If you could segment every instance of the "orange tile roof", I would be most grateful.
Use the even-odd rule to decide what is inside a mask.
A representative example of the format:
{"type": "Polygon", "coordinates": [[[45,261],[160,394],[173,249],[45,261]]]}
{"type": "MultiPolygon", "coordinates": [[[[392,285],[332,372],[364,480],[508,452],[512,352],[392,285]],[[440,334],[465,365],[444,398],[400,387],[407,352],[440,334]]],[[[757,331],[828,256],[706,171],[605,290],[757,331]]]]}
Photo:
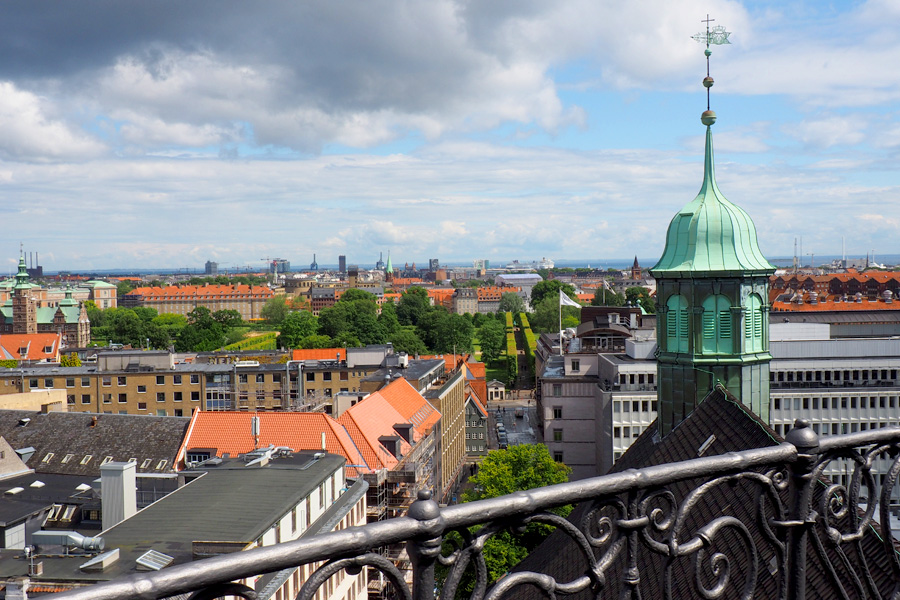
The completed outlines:
{"type": "Polygon", "coordinates": [[[181,469],[186,451],[192,448],[214,448],[218,456],[228,453],[233,456],[252,451],[255,447],[251,430],[251,418],[257,415],[260,419],[259,448],[271,445],[289,447],[295,450],[322,450],[322,434],[325,433],[325,448],[327,452],[340,455],[347,459],[346,472],[351,476],[371,471],[374,467],[367,463],[351,437],[342,425],[324,413],[276,412],[251,413],[246,412],[196,411],[192,418],[185,438],[176,458],[181,469]]]}
{"type": "Polygon", "coordinates": [[[395,286],[408,286],[423,283],[423,280],[420,278],[402,278],[394,277],[390,283],[395,286]]]}
{"type": "Polygon", "coordinates": [[[6,334],[0,335],[0,358],[20,360],[45,360],[54,361],[58,360],[61,342],[61,333],[35,333],[33,334],[6,334]],[[25,356],[19,351],[26,348],[25,356]],[[44,350],[49,347],[50,353],[44,350]]]}
{"type": "MultiPolygon", "coordinates": [[[[382,397],[376,393],[368,396],[343,413],[338,420],[348,431],[365,458],[367,463],[375,468],[392,468],[398,463],[398,459],[385,448],[378,439],[383,436],[394,436],[398,435],[392,426],[404,422],[403,417],[382,397]]],[[[410,445],[401,440],[401,453],[405,455],[410,451],[410,445]]]]}
{"type": "Polygon", "coordinates": [[[499,300],[503,293],[514,293],[520,291],[521,288],[514,286],[503,287],[497,286],[482,286],[477,288],[477,296],[479,301],[490,300],[499,300]]]}
{"type": "Polygon", "coordinates": [[[474,377],[482,379],[486,378],[486,365],[481,362],[466,362],[465,367],[472,373],[474,377]]]}
{"type": "Polygon", "coordinates": [[[403,422],[413,423],[414,429],[414,438],[415,442],[427,435],[440,418],[442,414],[436,409],[404,378],[398,378],[374,394],[382,396],[403,418],[403,422]]]}
{"type": "Polygon", "coordinates": [[[142,287],[136,288],[124,296],[141,296],[145,300],[206,299],[237,298],[252,296],[262,298],[274,297],[274,292],[266,286],[233,285],[214,285],[201,286],[185,285],[180,285],[161,287],[142,287]]]}
{"type": "Polygon", "coordinates": [[[581,293],[580,294],[576,294],[577,299],[582,302],[585,302],[590,303],[593,299],[595,294],[581,293]]]}
{"type": "Polygon", "coordinates": [[[346,361],[346,348],[329,348],[327,349],[294,349],[292,355],[292,360],[336,360],[339,353],[340,355],[340,361],[346,361]]]}

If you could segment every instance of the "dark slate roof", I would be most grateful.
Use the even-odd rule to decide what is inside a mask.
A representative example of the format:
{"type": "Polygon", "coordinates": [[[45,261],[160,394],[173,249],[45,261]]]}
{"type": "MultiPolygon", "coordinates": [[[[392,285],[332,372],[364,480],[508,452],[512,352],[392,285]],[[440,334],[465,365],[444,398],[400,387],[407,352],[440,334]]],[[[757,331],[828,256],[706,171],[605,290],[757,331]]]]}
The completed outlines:
{"type": "Polygon", "coordinates": [[[80,492],[77,487],[84,484],[90,486],[96,477],[92,476],[64,475],[31,473],[0,480],[0,525],[16,522],[30,515],[50,507],[55,503],[80,503],[90,500],[92,496],[90,491],[80,492]],[[7,491],[18,487],[23,488],[21,492],[7,495],[7,491]]]}
{"type": "Polygon", "coordinates": [[[26,462],[27,466],[39,473],[100,476],[100,463],[108,456],[114,461],[125,462],[136,458],[138,472],[156,473],[172,471],[174,460],[190,421],[190,418],[57,412],[46,413],[21,410],[0,410],[0,435],[16,450],[33,447],[36,451],[26,462]],[[166,463],[162,469],[157,469],[163,459],[166,463]],[[26,425],[21,424],[25,418],[31,419],[26,425]],[[47,460],[48,453],[53,455],[47,460]],[[84,461],[89,454],[90,460],[84,461]]]}
{"type": "MultiPolygon", "coordinates": [[[[714,435],[702,455],[710,456],[748,449],[776,445],[782,441],[778,435],[745,406],[729,394],[716,389],[669,435],[660,440],[655,424],[650,426],[616,463],[611,472],[616,472],[697,458],[699,449],[714,435]]],[[[757,547],[761,549],[755,598],[777,598],[777,581],[768,568],[775,552],[756,526],[755,500],[757,488],[751,483],[743,483],[715,485],[692,510],[680,537],[682,542],[689,540],[700,527],[723,515],[731,515],[748,524],[757,547]]],[[[839,598],[835,584],[829,575],[831,568],[850,598],[864,597],[849,582],[857,577],[846,565],[861,565],[863,561],[852,544],[842,545],[846,558],[842,559],[828,544],[820,526],[818,540],[824,541],[825,553],[830,559],[830,567],[825,566],[816,548],[816,536],[810,535],[807,598],[839,598]]],[[[560,582],[573,581],[586,572],[586,560],[571,539],[557,530],[513,570],[535,571],[553,575],[560,582]]],[[[666,559],[638,541],[637,564],[640,574],[640,598],[664,598],[666,559]]],[[[885,598],[895,584],[882,544],[872,529],[863,537],[860,546],[872,570],[875,584],[885,598]]],[[[744,582],[750,564],[746,546],[734,532],[720,532],[717,546],[710,551],[723,552],[729,560],[732,581],[744,582]]],[[[673,598],[701,597],[695,585],[694,561],[688,557],[675,560],[672,567],[673,598]]],[[[581,529],[584,518],[595,525],[603,515],[614,521],[622,516],[609,505],[599,508],[591,503],[583,503],[575,508],[568,519],[581,529]]],[[[612,567],[606,573],[606,587],[600,597],[618,598],[625,578],[626,554],[624,548],[612,562],[612,567]]],[[[673,495],[677,506],[681,506],[687,495],[703,483],[703,478],[671,485],[667,488],[673,495]]],[[[533,588],[522,586],[515,590],[515,598],[546,598],[533,588]]],[[[708,585],[712,579],[707,552],[702,572],[708,585]]],[[[566,598],[586,599],[596,597],[587,590],[566,598]]],[[[670,514],[665,502],[658,499],[655,506],[664,509],[662,514],[670,514]]],[[[738,597],[736,590],[728,588],[722,598],[738,597]]],[[[786,509],[790,507],[788,495],[782,491],[782,501],[786,509]]],[[[610,548],[608,544],[595,551],[597,557],[610,548]]],[[[824,484],[815,490],[820,493],[825,488],[824,484]]],[[[656,534],[656,539],[663,540],[665,535],[656,534]]]]}
{"type": "MultiPolygon", "coordinates": [[[[291,457],[277,458],[264,467],[246,467],[243,461],[235,460],[207,469],[203,475],[102,533],[106,551],[117,547],[120,553],[118,561],[102,572],[84,573],[78,567],[90,557],[80,553],[67,557],[41,555],[44,566],[42,581],[65,581],[98,582],[136,573],[136,559],[152,548],[173,557],[175,565],[193,561],[193,541],[252,543],[335,472],[342,468],[347,460],[337,455],[329,454],[316,458],[310,453],[299,453],[291,457]]],[[[22,575],[23,561],[15,559],[16,553],[0,553],[0,578],[22,575]]],[[[316,521],[334,525],[332,510],[316,521]]],[[[340,501],[340,508],[346,513],[348,505],[340,501]]],[[[320,531],[312,528],[309,534],[320,531]]]]}

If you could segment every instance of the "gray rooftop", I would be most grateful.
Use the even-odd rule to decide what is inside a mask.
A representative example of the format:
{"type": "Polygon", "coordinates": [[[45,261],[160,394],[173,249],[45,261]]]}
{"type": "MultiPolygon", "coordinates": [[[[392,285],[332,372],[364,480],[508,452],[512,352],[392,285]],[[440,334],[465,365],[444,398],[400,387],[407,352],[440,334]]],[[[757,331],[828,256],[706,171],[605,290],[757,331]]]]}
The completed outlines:
{"type": "MultiPolygon", "coordinates": [[[[310,494],[334,472],[341,469],[346,461],[343,457],[329,454],[317,459],[310,453],[299,453],[292,457],[275,459],[264,467],[246,467],[242,461],[230,461],[213,468],[198,471],[199,477],[119,524],[102,533],[106,550],[117,548],[121,551],[118,561],[101,573],[84,573],[78,567],[90,558],[84,554],[69,557],[43,556],[44,573],[41,579],[59,581],[103,581],[135,573],[135,560],[151,548],[175,558],[173,565],[193,561],[193,541],[253,543],[292,507],[310,494]]],[[[23,575],[27,564],[14,558],[16,553],[5,551],[0,555],[0,579],[23,575]]],[[[344,505],[350,500],[342,497],[338,503],[344,505]]]]}
{"type": "Polygon", "coordinates": [[[38,411],[12,410],[0,410],[0,435],[15,449],[33,447],[35,452],[25,464],[39,473],[99,476],[100,463],[108,456],[114,461],[125,462],[136,458],[138,472],[171,472],[175,457],[189,423],[189,418],[58,412],[43,414],[38,411]],[[157,469],[163,459],[166,463],[162,469],[157,469]]]}

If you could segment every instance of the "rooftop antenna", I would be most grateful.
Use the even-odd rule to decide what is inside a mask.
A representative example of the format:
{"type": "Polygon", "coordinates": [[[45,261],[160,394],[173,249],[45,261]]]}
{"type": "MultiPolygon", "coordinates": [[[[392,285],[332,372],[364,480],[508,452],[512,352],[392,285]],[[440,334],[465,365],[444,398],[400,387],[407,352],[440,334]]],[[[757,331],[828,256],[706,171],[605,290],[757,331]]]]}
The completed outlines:
{"type": "Polygon", "coordinates": [[[707,19],[700,21],[706,24],[706,32],[701,32],[691,36],[695,41],[706,44],[706,48],[704,52],[707,62],[707,75],[702,82],[707,91],[707,111],[710,111],[710,90],[715,80],[710,76],[709,59],[711,54],[710,45],[719,45],[730,44],[728,37],[731,32],[727,32],[724,26],[718,25],[710,28],[710,22],[716,21],[707,15],[707,19]]]}

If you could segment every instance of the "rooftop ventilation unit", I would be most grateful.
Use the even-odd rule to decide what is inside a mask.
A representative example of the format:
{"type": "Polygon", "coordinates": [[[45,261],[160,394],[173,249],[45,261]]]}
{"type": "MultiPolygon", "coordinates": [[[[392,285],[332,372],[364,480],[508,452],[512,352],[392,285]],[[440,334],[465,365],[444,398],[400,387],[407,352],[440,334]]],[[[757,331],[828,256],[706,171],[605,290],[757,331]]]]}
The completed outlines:
{"type": "Polygon", "coordinates": [[[105,543],[102,537],[87,537],[76,531],[66,530],[43,530],[33,533],[32,540],[34,544],[41,547],[52,546],[61,546],[67,550],[72,549],[81,549],[91,551],[103,551],[105,543]]]}

